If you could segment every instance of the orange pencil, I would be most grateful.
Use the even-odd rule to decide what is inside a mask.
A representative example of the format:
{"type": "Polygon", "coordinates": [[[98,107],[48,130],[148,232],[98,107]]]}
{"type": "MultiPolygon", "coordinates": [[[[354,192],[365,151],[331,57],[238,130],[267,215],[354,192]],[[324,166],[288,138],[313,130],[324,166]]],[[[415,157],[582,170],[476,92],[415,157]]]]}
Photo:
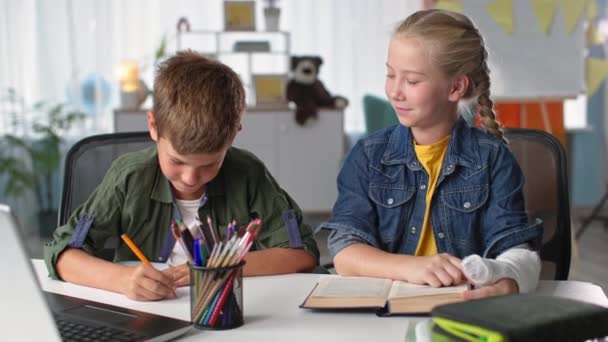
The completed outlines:
{"type": "Polygon", "coordinates": [[[137,246],[132,241],[127,234],[122,234],[121,237],[122,239],[132,251],[139,259],[143,264],[147,266],[151,266],[150,262],[137,246]]]}
{"type": "MultiPolygon", "coordinates": [[[[153,267],[150,262],[137,246],[134,243],[129,237],[127,234],[122,234],[121,237],[122,239],[132,251],[145,266],[148,266],[153,267]]],[[[174,297],[177,297],[176,291],[174,289],[172,292],[174,297]]]]}

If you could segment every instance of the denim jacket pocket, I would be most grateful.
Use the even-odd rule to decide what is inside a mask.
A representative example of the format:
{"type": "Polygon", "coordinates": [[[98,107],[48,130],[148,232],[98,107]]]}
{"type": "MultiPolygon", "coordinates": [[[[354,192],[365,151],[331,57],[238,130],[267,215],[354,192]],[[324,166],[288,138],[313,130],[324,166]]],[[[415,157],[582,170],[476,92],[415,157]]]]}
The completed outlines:
{"type": "Polygon", "coordinates": [[[369,198],[375,203],[378,217],[378,235],[380,238],[381,249],[388,251],[393,251],[397,249],[396,243],[399,239],[401,234],[401,230],[404,229],[404,218],[408,216],[411,209],[411,204],[415,189],[411,187],[407,188],[402,186],[397,187],[393,185],[381,184],[371,184],[369,190],[369,198]]]}
{"type": "Polygon", "coordinates": [[[489,188],[488,184],[482,184],[480,185],[472,185],[441,191],[440,196],[442,222],[447,227],[446,232],[449,236],[457,255],[465,256],[472,253],[476,245],[478,245],[481,237],[477,228],[479,224],[480,216],[482,211],[479,209],[484,207],[489,197],[489,188]]]}
{"type": "Polygon", "coordinates": [[[482,185],[473,185],[441,192],[441,201],[447,208],[466,213],[472,212],[484,205],[488,198],[489,194],[489,188],[487,183],[482,185]]]}
{"type": "Polygon", "coordinates": [[[385,208],[394,208],[400,206],[411,199],[415,191],[414,187],[407,188],[407,189],[401,186],[399,187],[393,185],[381,184],[370,184],[369,192],[369,196],[372,201],[378,205],[385,208]]]}

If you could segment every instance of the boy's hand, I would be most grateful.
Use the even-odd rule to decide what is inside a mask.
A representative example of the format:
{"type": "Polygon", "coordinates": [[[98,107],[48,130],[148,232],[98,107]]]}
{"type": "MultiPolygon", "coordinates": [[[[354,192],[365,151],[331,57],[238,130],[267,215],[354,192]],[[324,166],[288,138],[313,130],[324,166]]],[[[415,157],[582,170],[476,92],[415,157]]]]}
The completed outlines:
{"type": "Polygon", "coordinates": [[[514,279],[508,278],[503,278],[496,282],[496,283],[472,290],[468,290],[463,293],[463,298],[466,300],[478,299],[488,297],[504,295],[514,294],[519,292],[518,284],[514,279]]]}
{"type": "Polygon", "coordinates": [[[142,264],[132,269],[132,271],[128,279],[126,288],[123,292],[128,298],[141,301],[154,301],[166,298],[175,298],[175,285],[173,279],[169,276],[158,270],[150,266],[146,266],[142,264]]]}
{"type": "Polygon", "coordinates": [[[177,266],[168,268],[162,271],[166,275],[170,277],[173,281],[176,287],[186,286],[190,284],[190,273],[188,265],[184,263],[184,264],[177,266]]]}
{"type": "Polygon", "coordinates": [[[465,279],[461,266],[461,260],[446,253],[442,253],[437,255],[416,257],[416,261],[414,267],[405,275],[406,281],[416,284],[428,284],[433,287],[437,287],[455,285],[462,283],[465,279]]]}

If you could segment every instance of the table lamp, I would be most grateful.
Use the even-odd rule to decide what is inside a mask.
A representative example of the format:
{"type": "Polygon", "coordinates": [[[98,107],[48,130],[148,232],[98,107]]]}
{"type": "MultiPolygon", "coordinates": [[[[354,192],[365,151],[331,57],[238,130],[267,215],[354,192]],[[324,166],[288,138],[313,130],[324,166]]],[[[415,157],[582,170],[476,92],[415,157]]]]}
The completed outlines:
{"type": "Polygon", "coordinates": [[[131,61],[125,61],[120,64],[118,74],[120,85],[120,107],[123,109],[127,109],[134,110],[139,109],[142,104],[146,99],[149,91],[144,82],[140,79],[139,72],[139,66],[137,62],[131,61]]]}

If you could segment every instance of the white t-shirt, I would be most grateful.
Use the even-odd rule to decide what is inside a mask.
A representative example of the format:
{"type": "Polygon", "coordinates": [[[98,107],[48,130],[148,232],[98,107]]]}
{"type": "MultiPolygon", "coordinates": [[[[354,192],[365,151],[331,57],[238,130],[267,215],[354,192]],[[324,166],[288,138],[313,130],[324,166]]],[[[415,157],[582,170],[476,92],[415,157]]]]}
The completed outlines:
{"type": "MultiPolygon", "coordinates": [[[[177,200],[175,201],[181,216],[183,224],[189,229],[194,238],[199,238],[198,230],[195,228],[198,211],[202,199],[205,195],[199,199],[193,200],[177,200]]],[[[186,263],[188,260],[187,256],[180,243],[176,243],[172,252],[167,260],[167,265],[172,266],[180,265],[186,263]]]]}

